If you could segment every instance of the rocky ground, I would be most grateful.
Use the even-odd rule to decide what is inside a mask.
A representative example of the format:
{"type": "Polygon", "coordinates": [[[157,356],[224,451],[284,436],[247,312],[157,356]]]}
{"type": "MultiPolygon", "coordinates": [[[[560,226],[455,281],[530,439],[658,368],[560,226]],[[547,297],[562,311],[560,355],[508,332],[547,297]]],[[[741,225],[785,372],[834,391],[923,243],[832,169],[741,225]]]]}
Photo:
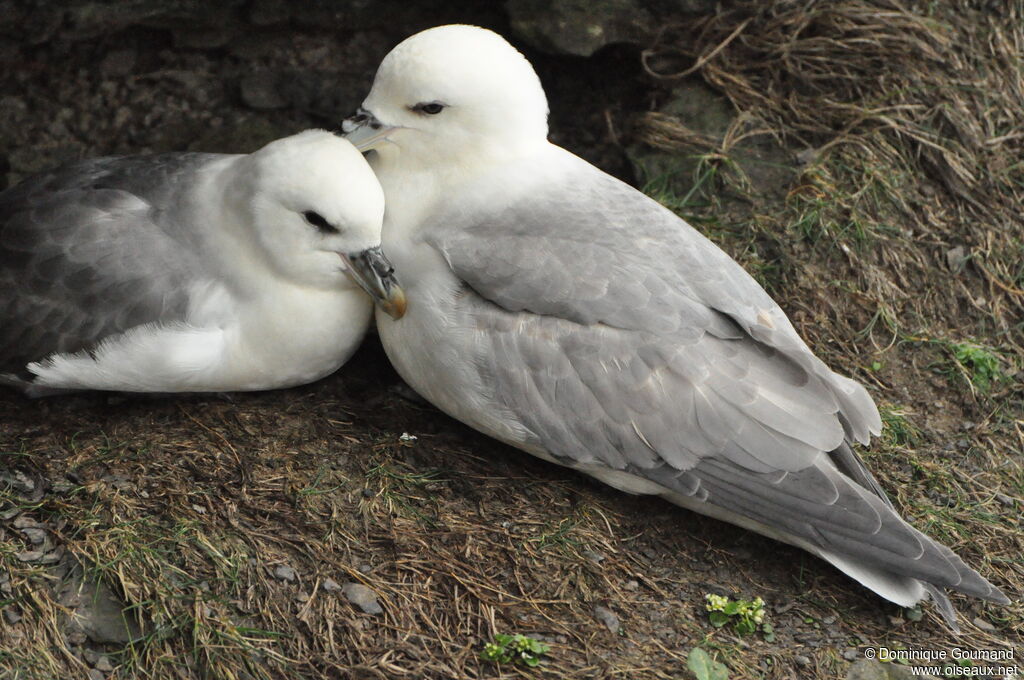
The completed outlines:
{"type": "Polygon", "coordinates": [[[13,393],[0,394],[0,678],[557,677],[680,678],[693,648],[704,649],[734,677],[898,677],[904,668],[866,662],[866,647],[1010,649],[1021,655],[1024,470],[1020,337],[1024,319],[1024,231],[1021,219],[1024,16],[1014,2],[967,3],[955,12],[927,3],[728,3],[619,0],[604,2],[411,3],[322,0],[302,5],[279,2],[47,2],[0,1],[0,185],[75,157],[185,149],[240,152],[309,126],[333,127],[358,104],[381,57],[404,36],[427,26],[457,21],[486,25],[512,38],[534,61],[552,100],[552,139],[654,195],[708,233],[762,281],[815,349],[836,368],[866,383],[882,407],[888,432],[864,455],[900,508],[923,530],[952,546],[1017,601],[1003,608],[955,597],[965,634],[954,637],[931,610],[906,612],[881,600],[805,553],[654,500],[631,498],[495,443],[410,397],[373,336],[344,370],[311,386],[268,393],[147,399],[96,393],[30,402],[13,393]],[[772,635],[710,625],[705,595],[764,600],[772,635]],[[499,633],[526,634],[551,646],[538,669],[486,662],[479,654],[499,633]]]}

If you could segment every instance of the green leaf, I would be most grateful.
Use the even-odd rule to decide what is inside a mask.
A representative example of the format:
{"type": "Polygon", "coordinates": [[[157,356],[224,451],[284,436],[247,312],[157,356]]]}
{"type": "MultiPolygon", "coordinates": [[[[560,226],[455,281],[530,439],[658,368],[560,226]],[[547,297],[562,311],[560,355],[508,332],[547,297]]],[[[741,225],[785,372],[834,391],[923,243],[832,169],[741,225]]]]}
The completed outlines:
{"type": "Polygon", "coordinates": [[[710,657],[707,652],[700,648],[694,648],[689,653],[687,657],[687,666],[695,675],[698,680],[728,680],[728,670],[724,665],[717,662],[710,657]]]}
{"type": "Polygon", "coordinates": [[[725,625],[729,622],[730,618],[728,615],[720,611],[714,611],[709,613],[709,621],[714,627],[719,628],[725,625]]]}
{"type": "Polygon", "coordinates": [[[741,636],[752,634],[756,629],[755,625],[752,620],[744,618],[736,622],[734,629],[741,636]]]}

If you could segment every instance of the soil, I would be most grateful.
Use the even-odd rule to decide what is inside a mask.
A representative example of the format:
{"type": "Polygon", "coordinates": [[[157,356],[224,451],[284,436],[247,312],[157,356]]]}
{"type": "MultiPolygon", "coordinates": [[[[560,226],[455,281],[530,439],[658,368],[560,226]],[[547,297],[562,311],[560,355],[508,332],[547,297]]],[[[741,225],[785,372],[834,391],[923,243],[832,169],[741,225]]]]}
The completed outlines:
{"type": "MultiPolygon", "coordinates": [[[[391,677],[686,677],[686,654],[697,645],[713,650],[737,677],[839,677],[869,644],[932,649],[963,645],[928,608],[919,622],[804,552],[655,500],[631,497],[492,441],[409,395],[373,335],[340,372],[310,386],[265,393],[147,398],[96,393],[30,401],[12,392],[0,392],[0,468],[10,481],[0,516],[0,607],[13,612],[0,627],[0,678],[86,677],[95,670],[121,678],[391,677]],[[145,633],[135,644],[75,636],[56,584],[76,567],[108,584],[145,633]],[[704,608],[706,593],[765,600],[775,641],[710,627],[704,608]],[[552,644],[542,672],[495,666],[478,658],[484,643],[503,632],[524,633],[552,644]],[[15,523],[21,517],[39,523],[54,561],[17,558],[33,544],[15,523]],[[372,588],[382,611],[346,596],[348,582],[372,588]]],[[[427,26],[458,20],[509,32],[499,5],[453,1],[442,11],[397,13],[389,24],[339,31],[326,26],[252,25],[188,40],[185,29],[135,26],[82,38],[54,28],[44,41],[0,42],[0,176],[8,184],[69,159],[187,149],[242,153],[306,127],[333,127],[358,104],[381,57],[402,37],[427,26]]],[[[588,59],[548,55],[524,46],[550,94],[552,139],[626,181],[639,183],[625,151],[635,117],[664,102],[666,90],[642,72],[638,46],[611,46],[588,59]]],[[[890,372],[870,386],[885,400],[903,402],[916,414],[930,462],[954,457],[968,469],[984,469],[986,403],[950,392],[948,381],[932,371],[933,349],[905,344],[886,356],[890,372]]],[[[867,322],[870,314],[840,290],[828,289],[821,309],[785,295],[786,272],[773,290],[812,344],[852,362],[842,349],[859,342],[829,320],[847,315],[867,322]]],[[[1020,647],[1021,611],[954,597],[963,622],[995,620],[994,630],[971,628],[972,645],[1020,647]]],[[[883,481],[919,498],[915,468],[885,457],[883,481]]],[[[836,274],[811,262],[798,290],[836,274]]],[[[955,536],[956,546],[973,565],[982,558],[966,536],[955,536]]],[[[1019,514],[1022,489],[1001,488],[1011,503],[998,512],[1019,514]]],[[[806,253],[797,245],[777,258],[792,270],[806,253]]],[[[992,579],[1003,586],[1016,566],[1002,565],[992,579]]]]}

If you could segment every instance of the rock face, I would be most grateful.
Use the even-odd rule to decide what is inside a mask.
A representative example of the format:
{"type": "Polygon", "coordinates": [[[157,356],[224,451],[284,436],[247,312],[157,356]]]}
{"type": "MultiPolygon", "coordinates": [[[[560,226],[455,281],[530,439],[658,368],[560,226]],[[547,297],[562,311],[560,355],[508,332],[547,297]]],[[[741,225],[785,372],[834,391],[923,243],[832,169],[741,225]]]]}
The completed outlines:
{"type": "Polygon", "coordinates": [[[134,619],[134,613],[125,606],[105,583],[90,582],[77,568],[67,576],[60,590],[59,600],[69,611],[69,619],[66,624],[69,630],[81,630],[90,641],[99,644],[125,644],[141,636],[142,631],[134,619]]]}
{"type": "Polygon", "coordinates": [[[883,663],[876,660],[861,659],[852,665],[845,680],[904,680],[913,676],[911,672],[904,667],[891,663],[883,663]]]}
{"type": "Polygon", "coordinates": [[[611,43],[639,41],[653,26],[653,17],[634,0],[509,0],[507,7],[513,30],[523,39],[544,51],[582,56],[589,56],[602,47],[611,43]]]}
{"type": "Polygon", "coordinates": [[[713,11],[716,3],[712,0],[508,0],[506,6],[513,31],[522,39],[544,51],[588,57],[604,46],[615,43],[643,43],[650,37],[664,19],[670,16],[678,20],[680,15],[703,13],[713,11]]]}
{"type": "Polygon", "coordinates": [[[671,99],[654,114],[649,114],[641,120],[637,136],[646,143],[632,145],[627,152],[637,171],[638,176],[649,180],[665,177],[676,192],[685,195],[700,172],[701,155],[720,152],[732,163],[726,168],[738,175],[736,179],[749,184],[751,189],[763,195],[785,193],[794,176],[792,154],[767,134],[748,136],[736,144],[722,144],[727,137],[733,137],[757,127],[756,121],[741,119],[726,98],[695,78],[680,83],[673,88],[671,99]]]}

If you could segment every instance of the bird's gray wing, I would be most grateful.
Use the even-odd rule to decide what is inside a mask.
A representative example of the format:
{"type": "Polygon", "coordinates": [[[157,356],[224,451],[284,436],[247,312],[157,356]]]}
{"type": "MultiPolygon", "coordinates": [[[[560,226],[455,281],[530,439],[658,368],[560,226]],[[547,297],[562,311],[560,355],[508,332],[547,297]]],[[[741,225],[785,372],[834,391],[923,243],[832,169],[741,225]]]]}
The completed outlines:
{"type": "Polygon", "coordinates": [[[173,218],[184,202],[183,190],[195,171],[215,156],[204,154],[168,154],[149,157],[110,157],[76,163],[27,180],[0,194],[0,372],[28,377],[23,367],[50,354],[88,350],[105,337],[157,320],[174,321],[184,317],[190,286],[205,275],[191,240],[194,234],[173,218]]]}
{"type": "Polygon", "coordinates": [[[877,410],[864,388],[829,371],[806,347],[771,298],[731,259],[669,211],[617,180],[595,172],[570,186],[544,190],[450,228],[446,219],[427,229],[424,239],[441,253],[465,287],[457,302],[458,323],[472,330],[482,348],[475,360],[482,384],[490,386],[494,400],[517,417],[534,438],[527,443],[574,467],[606,466],[651,480],[678,494],[719,508],[829,551],[856,556],[882,569],[993,598],[990,586],[948,551],[910,527],[865,482],[874,479],[845,443],[849,437],[865,438],[879,429],[877,410]]]}

